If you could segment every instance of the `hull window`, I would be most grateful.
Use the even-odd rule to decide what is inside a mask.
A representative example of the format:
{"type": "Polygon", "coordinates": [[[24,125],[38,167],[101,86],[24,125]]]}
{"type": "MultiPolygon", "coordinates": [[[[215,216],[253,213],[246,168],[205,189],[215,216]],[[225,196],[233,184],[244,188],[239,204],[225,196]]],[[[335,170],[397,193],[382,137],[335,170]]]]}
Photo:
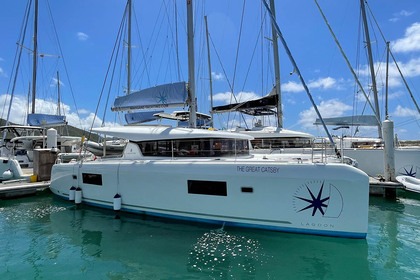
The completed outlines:
{"type": "Polygon", "coordinates": [[[222,196],[227,196],[227,186],[226,182],[216,181],[206,181],[188,180],[188,193],[191,194],[211,195],[222,196]]]}
{"type": "Polygon", "coordinates": [[[102,186],[102,175],[100,174],[95,174],[83,173],[82,176],[84,185],[85,184],[89,184],[98,185],[102,186]]]}

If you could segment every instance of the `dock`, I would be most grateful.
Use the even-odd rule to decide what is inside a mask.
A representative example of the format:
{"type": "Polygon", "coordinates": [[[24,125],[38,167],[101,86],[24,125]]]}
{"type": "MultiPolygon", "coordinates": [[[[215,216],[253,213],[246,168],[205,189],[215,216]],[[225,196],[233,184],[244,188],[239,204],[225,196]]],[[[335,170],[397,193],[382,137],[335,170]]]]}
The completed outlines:
{"type": "Polygon", "coordinates": [[[396,198],[396,193],[398,189],[404,190],[405,189],[404,185],[398,182],[385,181],[380,178],[373,177],[369,177],[369,194],[375,196],[383,196],[389,198],[396,198]]]}
{"type": "Polygon", "coordinates": [[[39,191],[43,191],[49,188],[50,181],[37,182],[29,182],[26,180],[19,179],[17,180],[13,180],[2,182],[0,185],[0,199],[7,199],[25,196],[34,195],[39,191]]]}
{"type": "Polygon", "coordinates": [[[35,195],[38,191],[43,191],[49,188],[50,184],[50,181],[31,182],[30,177],[33,173],[33,168],[22,168],[23,173],[25,174],[25,178],[4,181],[0,183],[0,199],[10,199],[25,196],[35,195]]]}

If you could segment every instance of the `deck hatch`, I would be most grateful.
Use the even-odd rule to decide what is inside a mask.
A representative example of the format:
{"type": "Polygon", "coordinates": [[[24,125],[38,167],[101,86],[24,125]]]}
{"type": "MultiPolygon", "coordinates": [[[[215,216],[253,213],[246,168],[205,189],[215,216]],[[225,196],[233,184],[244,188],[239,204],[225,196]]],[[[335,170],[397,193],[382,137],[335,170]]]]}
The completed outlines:
{"type": "Polygon", "coordinates": [[[191,194],[211,195],[222,196],[227,196],[227,186],[226,182],[220,181],[206,181],[192,180],[188,180],[188,193],[191,194]]]}

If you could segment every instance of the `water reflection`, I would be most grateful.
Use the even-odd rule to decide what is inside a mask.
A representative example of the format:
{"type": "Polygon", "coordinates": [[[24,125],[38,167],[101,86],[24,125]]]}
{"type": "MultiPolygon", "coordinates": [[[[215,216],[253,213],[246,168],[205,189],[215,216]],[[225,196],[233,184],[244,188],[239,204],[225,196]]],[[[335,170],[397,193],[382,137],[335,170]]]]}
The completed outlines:
{"type": "Polygon", "coordinates": [[[372,270],[377,271],[378,277],[387,277],[390,279],[405,278],[408,279],[420,274],[420,269],[418,266],[420,259],[419,253],[420,237],[417,233],[419,229],[418,219],[420,212],[420,201],[415,197],[410,194],[398,193],[398,200],[389,200],[375,197],[371,198],[369,217],[369,233],[367,237],[369,244],[369,262],[372,270]]]}
{"type": "Polygon", "coordinates": [[[263,247],[262,249],[259,241],[242,235],[229,233],[222,229],[208,231],[202,235],[193,246],[189,255],[188,271],[204,273],[218,278],[225,279],[233,275],[240,275],[240,279],[254,278],[258,270],[261,270],[266,262],[263,247]]]}
{"type": "Polygon", "coordinates": [[[7,259],[0,258],[11,274],[0,274],[1,280],[21,272],[30,278],[47,278],[52,275],[67,278],[82,275],[87,278],[104,279],[269,279],[350,279],[370,279],[367,246],[366,240],[345,239],[232,228],[218,228],[208,225],[181,223],[121,213],[116,220],[114,212],[85,206],[77,207],[70,203],[54,199],[46,198],[44,202],[40,200],[14,208],[7,207],[0,211],[0,222],[4,222],[7,215],[7,232],[19,230],[19,236],[8,236],[9,249],[15,249],[14,253],[9,253],[7,259]],[[16,251],[19,244],[33,244],[16,251]]]}

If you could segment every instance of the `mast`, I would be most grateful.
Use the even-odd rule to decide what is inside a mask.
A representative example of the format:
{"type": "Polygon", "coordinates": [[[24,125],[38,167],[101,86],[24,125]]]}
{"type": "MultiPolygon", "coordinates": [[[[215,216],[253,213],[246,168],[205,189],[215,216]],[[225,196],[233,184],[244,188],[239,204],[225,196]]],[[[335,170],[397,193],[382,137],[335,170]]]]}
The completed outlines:
{"type": "Polygon", "coordinates": [[[60,84],[59,73],[57,70],[57,82],[58,98],[57,114],[57,115],[61,115],[61,101],[60,88],[60,84]]]}
{"type": "Polygon", "coordinates": [[[196,107],[195,84],[195,80],[194,73],[195,75],[194,64],[195,64],[194,59],[194,52],[193,17],[193,13],[192,0],[187,0],[187,30],[188,36],[187,34],[188,40],[188,63],[189,85],[188,89],[189,95],[189,115],[190,113],[189,120],[189,126],[196,129],[196,107]]]}
{"type": "Polygon", "coordinates": [[[366,40],[366,45],[368,53],[369,65],[370,70],[371,74],[372,84],[372,88],[374,100],[375,112],[374,112],[378,121],[378,134],[379,138],[382,138],[382,133],[380,121],[380,115],[378,99],[378,95],[375,75],[371,45],[370,37],[367,22],[364,0],[360,0],[361,10],[364,28],[366,40]]]}
{"type": "MultiPolygon", "coordinates": [[[[210,54],[209,39],[208,24],[207,20],[207,16],[204,16],[205,21],[206,33],[206,41],[208,56],[208,64],[209,80],[210,94],[210,98],[211,108],[213,108],[213,93],[212,82],[211,65],[210,54]]],[[[213,110],[210,111],[211,117],[211,124],[212,128],[214,126],[213,117],[214,117],[213,110]]]]}
{"type": "Polygon", "coordinates": [[[389,55],[390,51],[389,46],[389,42],[386,43],[387,48],[387,52],[386,75],[386,83],[385,90],[386,88],[385,103],[385,119],[387,120],[389,119],[388,106],[388,88],[389,70],[389,55]]]}
{"type": "Polygon", "coordinates": [[[318,117],[321,121],[323,127],[328,137],[331,144],[334,148],[338,156],[339,155],[340,156],[333,139],[327,128],[325,123],[311,94],[308,87],[301,74],[300,70],[297,65],[285,40],[283,36],[279,27],[274,19],[274,17],[267,3],[266,4],[266,0],[262,0],[262,1],[270,16],[273,24],[278,35],[289,58],[305,90],[318,117]]]}
{"type": "Polygon", "coordinates": [[[127,57],[127,95],[130,94],[131,90],[131,48],[132,42],[131,33],[131,29],[132,9],[132,1],[130,0],[128,0],[127,4],[128,12],[128,29],[127,48],[127,52],[128,50],[127,57]]]}
{"type": "MultiPolygon", "coordinates": [[[[275,81],[275,92],[278,98],[277,107],[277,125],[279,128],[283,128],[283,120],[282,101],[281,97],[280,78],[279,56],[278,47],[277,35],[274,24],[272,21],[272,29],[271,27],[272,33],[273,53],[274,59],[275,81]]],[[[276,16],[274,0],[270,0],[270,7],[273,17],[274,22],[276,20],[276,16]]]]}
{"type": "MultiPolygon", "coordinates": [[[[364,89],[359,79],[350,62],[341,45],[331,27],[317,0],[315,0],[315,2],[320,13],[337,46],[345,61],[358,86],[360,90],[363,94],[368,104],[372,110],[373,111],[375,111],[374,107],[364,89]]],[[[379,120],[376,114],[375,116],[377,123],[380,123],[380,118],[379,120]]]]}
{"type": "Polygon", "coordinates": [[[33,63],[32,84],[32,108],[31,113],[33,114],[35,113],[35,109],[36,89],[36,74],[37,66],[38,46],[37,42],[38,24],[38,0],[35,0],[34,15],[34,28],[33,49],[33,63]]]}

